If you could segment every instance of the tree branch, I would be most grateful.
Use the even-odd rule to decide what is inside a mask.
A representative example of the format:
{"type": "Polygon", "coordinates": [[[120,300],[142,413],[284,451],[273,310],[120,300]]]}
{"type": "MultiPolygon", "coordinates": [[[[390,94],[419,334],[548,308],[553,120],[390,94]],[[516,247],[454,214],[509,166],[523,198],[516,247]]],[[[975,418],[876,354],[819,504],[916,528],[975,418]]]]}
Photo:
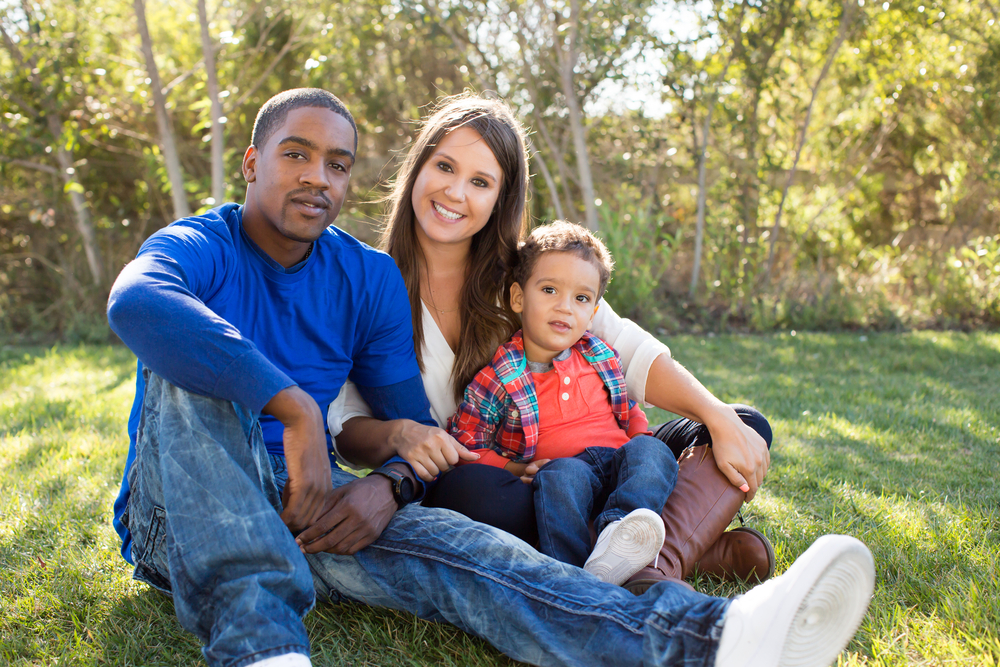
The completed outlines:
{"type": "Polygon", "coordinates": [[[854,14],[857,4],[850,0],[844,0],[843,10],[837,35],[828,49],[825,63],[812,88],[811,97],[802,126],[793,164],[788,176],[776,214],[769,245],[768,257],[764,274],[764,283],[769,284],[773,267],[775,249],[779,234],[781,218],[788,193],[794,179],[797,168],[806,140],[812,112],[821,84],[827,75],[842,44],[846,40],[854,19],[854,14]]]}
{"type": "Polygon", "coordinates": [[[0,155],[0,161],[25,168],[44,172],[53,175],[59,175],[59,170],[53,166],[21,159],[15,159],[0,155]]]}

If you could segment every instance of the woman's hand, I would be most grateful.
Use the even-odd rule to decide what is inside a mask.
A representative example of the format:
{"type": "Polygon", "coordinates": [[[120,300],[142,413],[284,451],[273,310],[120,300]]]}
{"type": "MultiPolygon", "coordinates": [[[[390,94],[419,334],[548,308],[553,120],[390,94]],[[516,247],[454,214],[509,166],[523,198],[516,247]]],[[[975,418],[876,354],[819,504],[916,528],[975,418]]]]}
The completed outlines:
{"type": "Polygon", "coordinates": [[[542,459],[532,461],[528,463],[521,463],[509,462],[503,468],[521,479],[521,481],[527,484],[531,484],[535,476],[540,469],[550,461],[550,459],[542,459]]]}
{"type": "Polygon", "coordinates": [[[728,409],[731,415],[723,413],[706,425],[712,438],[712,450],[718,467],[734,486],[747,493],[746,502],[752,500],[766,475],[770,464],[769,450],[763,438],[755,431],[744,423],[734,411],[728,409]]]}
{"type": "Polygon", "coordinates": [[[418,476],[425,481],[429,481],[458,464],[459,460],[474,461],[479,459],[480,455],[470,451],[441,428],[424,425],[414,421],[404,419],[395,421],[396,427],[390,441],[398,456],[402,457],[411,465],[418,476]]]}

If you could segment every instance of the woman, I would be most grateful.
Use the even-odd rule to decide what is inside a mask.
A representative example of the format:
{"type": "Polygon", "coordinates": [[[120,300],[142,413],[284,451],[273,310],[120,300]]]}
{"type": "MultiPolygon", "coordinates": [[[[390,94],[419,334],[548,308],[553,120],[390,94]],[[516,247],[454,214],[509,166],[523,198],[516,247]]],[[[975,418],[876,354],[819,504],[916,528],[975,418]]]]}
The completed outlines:
{"type": "MultiPolygon", "coordinates": [[[[440,427],[445,425],[471,378],[490,360],[498,344],[520,327],[510,308],[505,278],[525,229],[528,173],[524,130],[503,101],[467,95],[445,100],[427,121],[402,165],[392,193],[380,246],[396,260],[410,295],[415,345],[432,414],[440,427]]],[[[752,407],[724,405],[670,357],[669,349],[629,320],[619,318],[603,300],[590,330],[620,353],[630,397],[685,416],[658,429],[656,434],[681,460],[678,483],[663,513],[668,535],[659,559],[625,584],[637,594],[661,579],[683,579],[696,568],[718,574],[765,579],[773,573],[774,554],[762,533],[743,528],[722,534],[743,503],[753,497],[769,466],[770,427],[752,407]]],[[[385,423],[374,420],[356,390],[349,384],[330,408],[329,423],[341,459],[363,467],[374,467],[394,454],[404,457],[421,477],[428,480],[465,460],[477,459],[442,430],[403,420],[385,423]]],[[[530,486],[518,481],[537,472],[533,465],[510,463],[505,470],[488,466],[461,466],[442,476],[424,504],[452,509],[533,542],[536,534],[530,486]]]]}

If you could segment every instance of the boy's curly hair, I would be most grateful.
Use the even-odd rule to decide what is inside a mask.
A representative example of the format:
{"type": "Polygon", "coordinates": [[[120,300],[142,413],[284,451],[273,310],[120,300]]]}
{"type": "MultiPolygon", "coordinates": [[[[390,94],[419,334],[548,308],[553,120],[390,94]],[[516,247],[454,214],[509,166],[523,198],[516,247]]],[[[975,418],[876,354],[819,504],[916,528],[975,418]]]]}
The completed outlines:
{"type": "Polygon", "coordinates": [[[614,260],[602,241],[583,226],[563,220],[558,221],[536,227],[519,247],[517,261],[511,273],[512,282],[516,282],[523,287],[529,278],[540,256],[549,252],[571,252],[594,265],[599,270],[600,282],[597,298],[602,298],[614,267],[614,260]]]}

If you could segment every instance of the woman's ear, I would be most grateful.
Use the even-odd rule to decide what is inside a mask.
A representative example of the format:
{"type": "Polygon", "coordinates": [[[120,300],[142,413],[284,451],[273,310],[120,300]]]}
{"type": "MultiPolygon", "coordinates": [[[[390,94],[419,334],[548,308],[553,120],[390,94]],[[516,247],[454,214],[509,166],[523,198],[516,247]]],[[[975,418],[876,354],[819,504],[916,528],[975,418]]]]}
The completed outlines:
{"type": "Polygon", "coordinates": [[[523,291],[518,282],[513,282],[510,289],[511,308],[514,312],[520,314],[523,310],[523,291]]]}

